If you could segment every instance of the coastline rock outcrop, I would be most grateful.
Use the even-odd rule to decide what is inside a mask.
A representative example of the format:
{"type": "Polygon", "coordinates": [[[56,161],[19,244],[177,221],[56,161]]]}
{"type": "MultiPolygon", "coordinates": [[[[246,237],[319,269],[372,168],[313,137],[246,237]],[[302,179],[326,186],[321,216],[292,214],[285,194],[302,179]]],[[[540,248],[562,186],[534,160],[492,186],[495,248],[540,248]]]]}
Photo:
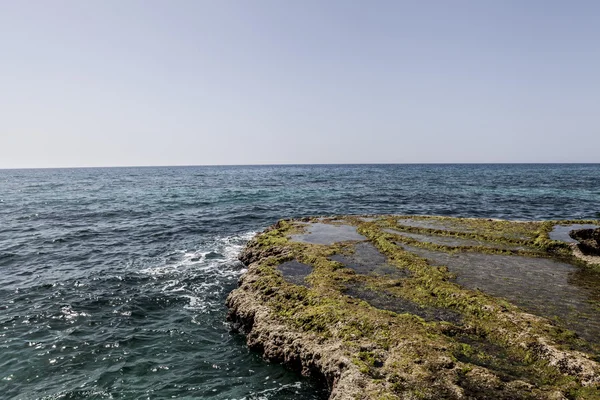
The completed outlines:
{"type": "Polygon", "coordinates": [[[247,345],[271,361],[283,364],[322,383],[334,399],[598,399],[600,391],[600,344],[583,338],[600,336],[600,325],[570,323],[573,317],[600,318],[600,307],[596,310],[589,302],[600,298],[600,272],[569,264],[571,249],[568,245],[549,240],[548,233],[557,222],[523,222],[435,217],[374,216],[367,217],[349,216],[280,221],[250,241],[239,258],[249,268],[227,300],[228,318],[234,329],[246,335],[247,345]],[[531,265],[526,274],[506,263],[500,276],[491,269],[481,269],[492,280],[509,279],[529,281],[537,290],[521,295],[533,296],[546,285],[553,285],[545,296],[555,295],[559,302],[564,293],[574,293],[570,306],[576,311],[571,315],[551,307],[531,309],[511,292],[502,292],[507,285],[472,287],[469,280],[458,280],[461,270],[438,264],[409,250],[418,248],[448,254],[477,253],[483,261],[495,256],[520,258],[531,265]],[[547,264],[536,263],[547,258],[560,260],[565,282],[547,280],[547,264]],[[580,290],[567,280],[570,269],[590,274],[585,279],[594,283],[580,290]],[[437,240],[443,237],[461,238],[452,242],[437,240]]]}
{"type": "Polygon", "coordinates": [[[578,246],[584,255],[600,256],[600,228],[595,229],[588,229],[574,230],[569,233],[570,237],[578,241],[578,246]]]}

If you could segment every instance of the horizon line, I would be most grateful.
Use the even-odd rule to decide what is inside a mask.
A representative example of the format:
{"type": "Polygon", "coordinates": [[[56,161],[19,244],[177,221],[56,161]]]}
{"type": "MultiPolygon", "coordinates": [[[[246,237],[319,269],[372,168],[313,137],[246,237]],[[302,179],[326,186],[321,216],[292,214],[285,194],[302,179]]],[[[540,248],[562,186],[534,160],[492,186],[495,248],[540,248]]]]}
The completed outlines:
{"type": "Polygon", "coordinates": [[[252,164],[200,164],[148,165],[130,165],[96,166],[69,166],[47,167],[0,167],[0,171],[7,170],[35,170],[58,169],[107,169],[130,168],[179,168],[202,167],[257,167],[314,166],[367,166],[371,165],[375,166],[396,165],[591,165],[600,164],[600,162],[409,162],[403,163],[383,162],[377,163],[377,162],[372,163],[292,163],[252,164]]]}

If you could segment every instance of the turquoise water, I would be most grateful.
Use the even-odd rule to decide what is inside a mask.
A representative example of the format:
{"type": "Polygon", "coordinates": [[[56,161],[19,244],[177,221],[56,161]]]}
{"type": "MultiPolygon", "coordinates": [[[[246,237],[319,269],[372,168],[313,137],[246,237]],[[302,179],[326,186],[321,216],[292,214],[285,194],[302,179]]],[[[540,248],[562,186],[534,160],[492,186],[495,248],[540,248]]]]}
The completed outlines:
{"type": "Polygon", "coordinates": [[[225,399],[318,399],[324,396],[312,383],[276,365],[267,364],[245,348],[243,337],[231,334],[225,319],[224,300],[245,268],[235,258],[248,238],[280,218],[310,215],[394,213],[525,219],[600,218],[600,165],[590,165],[360,165],[338,166],[191,167],[28,170],[0,170],[0,386],[3,398],[12,399],[153,399],[178,398],[225,399]]]}

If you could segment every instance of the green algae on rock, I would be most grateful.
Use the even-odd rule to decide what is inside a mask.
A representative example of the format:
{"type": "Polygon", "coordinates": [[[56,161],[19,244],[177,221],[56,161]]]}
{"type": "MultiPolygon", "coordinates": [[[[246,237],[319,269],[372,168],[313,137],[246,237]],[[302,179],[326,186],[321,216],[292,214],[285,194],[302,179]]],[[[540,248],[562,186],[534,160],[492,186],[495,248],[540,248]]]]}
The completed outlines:
{"type": "Polygon", "coordinates": [[[598,221],[563,221],[525,222],[437,217],[372,216],[366,217],[348,216],[281,221],[253,238],[239,258],[249,268],[227,300],[228,316],[234,327],[247,335],[247,343],[271,361],[283,363],[305,375],[314,377],[328,387],[331,399],[600,399],[600,344],[593,338],[600,338],[600,273],[597,268],[575,257],[573,245],[550,239],[549,234],[555,225],[576,224],[598,224],[598,221]],[[434,240],[452,236],[456,240],[434,240]],[[523,287],[523,293],[512,289],[523,287]],[[555,306],[568,302],[568,307],[555,306]]]}

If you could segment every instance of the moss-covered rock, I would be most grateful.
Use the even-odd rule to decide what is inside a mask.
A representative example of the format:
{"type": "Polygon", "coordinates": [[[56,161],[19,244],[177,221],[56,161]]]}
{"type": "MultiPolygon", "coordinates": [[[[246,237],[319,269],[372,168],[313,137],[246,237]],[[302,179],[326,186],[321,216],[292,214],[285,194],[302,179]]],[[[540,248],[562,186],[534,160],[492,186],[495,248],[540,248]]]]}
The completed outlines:
{"type": "MultiPolygon", "coordinates": [[[[600,299],[600,274],[590,266],[574,258],[570,245],[549,239],[548,234],[558,222],[523,222],[437,217],[409,217],[397,216],[363,217],[349,216],[281,221],[255,237],[239,257],[249,268],[227,300],[231,325],[247,335],[247,343],[270,360],[281,363],[319,380],[328,387],[332,399],[561,399],[600,399],[600,346],[589,338],[600,332],[600,311],[594,306],[600,299]],[[537,284],[547,297],[554,293],[543,286],[556,282],[543,278],[548,268],[539,268],[535,261],[551,258],[561,263],[561,271],[575,271],[586,274],[581,288],[565,278],[566,286],[556,287],[556,301],[569,301],[574,314],[565,315],[560,307],[530,310],[508,296],[492,296],[489,290],[459,284],[458,271],[413,253],[411,247],[450,254],[475,253],[516,257],[531,263],[531,271],[514,270],[535,287],[523,296],[536,296],[537,284]],[[473,246],[451,246],[416,239],[402,232],[433,236],[451,236],[472,240],[473,246]],[[312,267],[310,274],[286,276],[297,265],[312,267]],[[590,323],[566,325],[570,318],[579,318],[590,323]],[[561,290],[572,293],[575,300],[561,298],[561,290]],[[343,239],[353,238],[357,240],[335,240],[335,232],[343,232],[343,239]],[[320,229],[328,223],[341,229],[320,229]]],[[[508,275],[489,276],[491,281],[508,275]]]]}

